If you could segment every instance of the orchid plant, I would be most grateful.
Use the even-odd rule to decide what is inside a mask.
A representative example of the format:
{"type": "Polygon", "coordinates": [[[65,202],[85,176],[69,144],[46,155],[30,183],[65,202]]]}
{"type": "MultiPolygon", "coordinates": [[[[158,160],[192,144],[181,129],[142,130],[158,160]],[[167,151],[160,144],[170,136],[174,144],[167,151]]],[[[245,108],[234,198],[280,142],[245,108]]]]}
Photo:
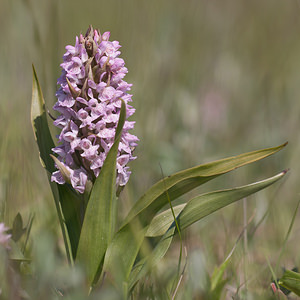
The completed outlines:
{"type": "Polygon", "coordinates": [[[132,95],[128,93],[132,85],[123,80],[127,72],[124,61],[120,56],[120,44],[116,41],[109,41],[110,33],[106,32],[102,34],[90,26],[86,34],[76,37],[75,46],[67,46],[63,59],[61,76],[58,80],[59,89],[56,94],[57,100],[53,108],[59,115],[55,118],[54,125],[61,129],[56,142],[52,141],[43,96],[36,72],[33,67],[33,83],[31,116],[34,133],[39,149],[41,162],[47,173],[53,195],[66,249],[66,254],[70,265],[78,265],[85,269],[89,292],[100,282],[107,278],[113,279],[120,287],[125,298],[130,294],[138,282],[164,257],[176,235],[197,221],[234,202],[269,186],[283,177],[286,171],[264,180],[236,188],[211,192],[199,195],[180,205],[172,206],[173,201],[197,187],[215,178],[247,164],[263,159],[281,150],[287,144],[242,154],[208,163],[178,172],[162,179],[152,186],[136,201],[126,217],[122,220],[118,220],[119,195],[129,179],[130,174],[128,163],[136,158],[133,154],[139,138],[128,132],[134,128],[134,122],[129,120],[135,110],[131,105],[132,95]],[[152,238],[150,254],[143,251],[141,246],[152,238]]]}

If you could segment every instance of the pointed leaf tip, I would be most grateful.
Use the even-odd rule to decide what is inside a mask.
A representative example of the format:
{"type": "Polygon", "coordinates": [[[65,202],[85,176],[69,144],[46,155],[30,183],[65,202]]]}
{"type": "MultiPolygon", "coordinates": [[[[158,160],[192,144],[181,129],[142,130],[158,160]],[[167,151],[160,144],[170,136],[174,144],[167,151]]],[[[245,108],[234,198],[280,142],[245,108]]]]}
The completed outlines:
{"type": "Polygon", "coordinates": [[[40,159],[43,167],[45,168],[51,173],[55,170],[53,162],[49,155],[54,145],[49,128],[46,114],[45,109],[45,103],[40,85],[38,79],[34,66],[33,67],[32,99],[31,104],[31,118],[32,126],[35,138],[39,148],[40,155],[40,159]]]}
{"type": "Polygon", "coordinates": [[[67,183],[71,183],[71,178],[70,180],[71,173],[65,166],[58,158],[51,154],[50,155],[51,159],[52,158],[60,172],[61,172],[63,178],[67,183]]]}
{"type": "Polygon", "coordinates": [[[289,172],[290,169],[289,168],[284,170],[280,173],[283,173],[284,175],[288,172],[289,172]]]}
{"type": "Polygon", "coordinates": [[[42,92],[37,75],[34,65],[32,65],[33,73],[32,93],[31,110],[31,118],[34,128],[34,120],[39,116],[41,116],[44,110],[44,100],[42,92]]]}

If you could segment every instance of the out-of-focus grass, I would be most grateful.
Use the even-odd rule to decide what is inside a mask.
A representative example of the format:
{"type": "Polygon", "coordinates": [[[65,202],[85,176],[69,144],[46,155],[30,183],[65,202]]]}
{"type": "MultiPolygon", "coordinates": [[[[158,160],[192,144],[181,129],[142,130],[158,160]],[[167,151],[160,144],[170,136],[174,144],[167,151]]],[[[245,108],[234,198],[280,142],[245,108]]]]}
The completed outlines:
{"type": "MultiPolygon", "coordinates": [[[[128,68],[127,81],[134,84],[132,90],[136,112],[133,118],[136,122],[135,132],[141,140],[136,151],[138,159],[131,164],[132,174],[129,186],[123,195],[136,199],[151,184],[161,178],[160,163],[165,175],[190,166],[211,160],[289,141],[287,149],[266,161],[218,180],[209,187],[238,185],[273,174],[282,168],[291,167],[291,172],[285,183],[262,192],[248,202],[248,217],[255,212],[254,222],[258,222],[260,217],[268,210],[268,216],[249,241],[249,252],[246,256],[241,252],[233,263],[234,283],[243,282],[243,263],[246,258],[250,280],[248,288],[256,292],[267,285],[269,273],[265,271],[265,253],[275,263],[299,193],[300,111],[299,91],[300,81],[300,5],[298,1],[242,1],[154,0],[150,1],[130,0],[91,1],[67,0],[60,1],[16,0],[0,0],[0,32],[1,36],[0,57],[0,160],[0,201],[6,203],[7,218],[6,222],[10,225],[15,214],[20,210],[26,217],[33,209],[36,213],[33,234],[41,228],[57,231],[54,206],[44,171],[39,164],[38,155],[30,124],[31,64],[35,64],[49,109],[55,101],[56,80],[60,74],[59,66],[66,44],[74,44],[75,35],[86,30],[90,23],[102,32],[110,30],[112,39],[120,40],[122,55],[128,68]]],[[[243,209],[241,203],[225,209],[192,228],[187,239],[190,253],[203,253],[208,271],[223,260],[243,227],[243,209]]],[[[282,263],[289,267],[300,264],[299,221],[296,220],[282,263]]]]}

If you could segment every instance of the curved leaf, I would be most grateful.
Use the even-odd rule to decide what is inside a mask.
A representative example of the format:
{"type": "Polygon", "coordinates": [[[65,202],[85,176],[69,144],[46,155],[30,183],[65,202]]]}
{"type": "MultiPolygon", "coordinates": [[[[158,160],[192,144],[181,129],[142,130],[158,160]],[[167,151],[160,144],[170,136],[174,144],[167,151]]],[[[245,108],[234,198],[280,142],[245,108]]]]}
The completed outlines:
{"type": "MultiPolygon", "coordinates": [[[[277,181],[285,175],[287,171],[283,171],[275,176],[255,183],[232,189],[218,191],[205,194],[196,197],[190,200],[183,209],[177,218],[177,221],[181,230],[183,230],[192,224],[210,214],[228,205],[267,187],[277,181]]],[[[158,243],[155,248],[152,255],[138,263],[134,268],[129,280],[129,288],[132,288],[136,283],[136,282],[144,276],[151,266],[154,266],[166,253],[172,241],[176,229],[175,222],[174,222],[158,243]]]]}
{"type": "Polygon", "coordinates": [[[85,267],[88,277],[89,284],[93,283],[98,272],[108,245],[110,242],[115,231],[116,217],[116,161],[119,143],[126,116],[126,107],[123,100],[122,103],[118,125],[116,132],[115,141],[106,158],[100,173],[93,186],[87,206],[80,236],[77,254],[76,258],[76,262],[81,264],[85,267]]]}
{"type": "Polygon", "coordinates": [[[130,211],[123,223],[123,227],[126,224],[136,216],[140,215],[141,219],[150,221],[155,214],[165,205],[168,203],[166,192],[167,191],[169,196],[172,201],[182,195],[216,177],[250,163],[260,160],[277,152],[283,148],[288,143],[286,143],[277,147],[264,149],[247,153],[232,157],[223,159],[198,166],[178,172],[161,180],[155,184],[138,200],[130,211]]]}
{"type": "MultiPolygon", "coordinates": [[[[287,171],[284,171],[270,178],[254,183],[237,188],[219,191],[207,193],[196,197],[190,200],[182,211],[177,218],[177,220],[180,226],[181,230],[183,230],[192,224],[206,216],[236,201],[246,197],[260,190],[265,188],[274,183],[285,175],[287,171]]],[[[171,226],[175,226],[174,224],[171,226]]]]}
{"type": "Polygon", "coordinates": [[[162,180],[150,188],[137,202],[131,210],[125,220],[122,226],[115,236],[112,243],[108,249],[108,253],[113,253],[113,255],[105,255],[104,270],[110,272],[112,268],[110,262],[114,259],[110,257],[122,257],[122,268],[124,271],[124,276],[123,280],[127,281],[132,268],[135,261],[144,238],[142,235],[138,235],[138,242],[134,243],[135,248],[124,247],[131,243],[135,238],[134,234],[131,229],[140,220],[144,221],[145,233],[150,222],[153,218],[154,214],[168,202],[166,189],[171,200],[172,201],[181,195],[202,184],[216,177],[246,164],[259,160],[275,153],[283,148],[287,143],[280,146],[251,152],[234,157],[224,159],[182,171],[168,177],[162,180]]]}
{"type": "Polygon", "coordinates": [[[55,171],[54,163],[50,156],[52,152],[51,150],[54,146],[54,144],[50,132],[48,125],[47,118],[45,110],[45,104],[42,92],[37,76],[34,66],[33,66],[33,81],[32,92],[31,115],[31,120],[34,133],[36,141],[38,145],[40,153],[40,159],[43,166],[47,171],[51,173],[55,171]]]}
{"type": "MultiPolygon", "coordinates": [[[[147,237],[155,237],[164,235],[165,233],[171,225],[173,223],[174,219],[171,209],[167,209],[153,218],[149,226],[145,235],[147,237]]],[[[174,207],[173,208],[176,218],[186,205],[186,203],[182,204],[181,204],[174,207]]]]}
{"type": "Polygon", "coordinates": [[[130,274],[132,268],[144,239],[146,228],[141,228],[141,227],[137,220],[134,220],[128,224],[118,231],[109,246],[106,253],[104,262],[103,271],[112,275],[114,279],[114,281],[119,283],[119,286],[122,286],[123,282],[126,282],[130,274]]]}
{"type": "Polygon", "coordinates": [[[54,162],[50,156],[52,153],[52,149],[54,145],[49,128],[45,108],[45,103],[42,92],[34,66],[33,66],[33,83],[32,92],[31,115],[31,120],[36,142],[37,142],[40,154],[40,159],[42,166],[46,169],[48,178],[53,195],[59,220],[61,227],[67,254],[69,262],[72,264],[76,251],[81,227],[80,218],[80,200],[74,191],[73,191],[66,185],[59,185],[51,181],[51,173],[55,171],[54,162]]]}

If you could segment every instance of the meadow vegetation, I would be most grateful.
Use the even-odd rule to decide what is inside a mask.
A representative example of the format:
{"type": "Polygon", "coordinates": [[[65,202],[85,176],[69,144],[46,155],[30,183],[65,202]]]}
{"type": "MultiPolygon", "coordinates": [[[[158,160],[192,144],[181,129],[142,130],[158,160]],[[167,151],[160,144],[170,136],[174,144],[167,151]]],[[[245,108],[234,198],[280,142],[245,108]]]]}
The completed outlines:
{"type": "MultiPolygon", "coordinates": [[[[13,287],[25,289],[22,297],[26,300],[26,290],[35,292],[30,295],[34,299],[59,299],[66,290],[65,299],[85,299],[85,280],[81,271],[68,269],[63,241],[52,196],[45,171],[41,167],[30,121],[32,74],[31,64],[35,65],[48,109],[55,115],[51,108],[55,102],[56,81],[61,72],[60,65],[66,44],[74,45],[76,36],[91,24],[102,32],[110,31],[112,40],[120,41],[122,54],[129,72],[125,78],[132,86],[133,102],[136,112],[132,118],[136,123],[134,131],[140,141],[135,153],[138,158],[130,164],[132,175],[119,200],[121,204],[120,217],[124,218],[133,204],[152,184],[174,172],[210,161],[254,150],[275,146],[289,142],[285,149],[270,158],[232,172],[202,186],[189,194],[188,199],[197,194],[208,191],[239,186],[272,176],[289,167],[289,173],[278,183],[208,216],[182,233],[183,256],[181,267],[185,266],[175,299],[219,299],[211,291],[211,279],[215,270],[231,255],[223,275],[225,281],[220,290],[220,299],[277,299],[270,286],[274,276],[280,278],[284,269],[300,268],[300,222],[297,213],[299,197],[300,109],[300,2],[296,0],[288,1],[256,0],[244,2],[238,1],[174,0],[78,1],[0,0],[0,29],[1,35],[0,68],[0,141],[0,220],[11,228],[17,213],[21,214],[24,226],[32,225],[26,249],[34,259],[35,281],[13,278],[7,273],[5,262],[1,262],[1,276],[7,276],[13,287]]],[[[171,299],[170,290],[174,291],[174,275],[177,271],[180,243],[178,237],[168,253],[132,295],[132,299],[171,299]]],[[[107,284],[90,296],[94,299],[118,299],[119,295],[112,285],[107,284]]],[[[24,274],[33,270],[25,262],[22,266],[24,274]]],[[[185,196],[174,203],[184,203],[185,196]]],[[[291,293],[288,299],[297,299],[291,293]]],[[[58,133],[53,127],[52,136],[58,133]]]]}

